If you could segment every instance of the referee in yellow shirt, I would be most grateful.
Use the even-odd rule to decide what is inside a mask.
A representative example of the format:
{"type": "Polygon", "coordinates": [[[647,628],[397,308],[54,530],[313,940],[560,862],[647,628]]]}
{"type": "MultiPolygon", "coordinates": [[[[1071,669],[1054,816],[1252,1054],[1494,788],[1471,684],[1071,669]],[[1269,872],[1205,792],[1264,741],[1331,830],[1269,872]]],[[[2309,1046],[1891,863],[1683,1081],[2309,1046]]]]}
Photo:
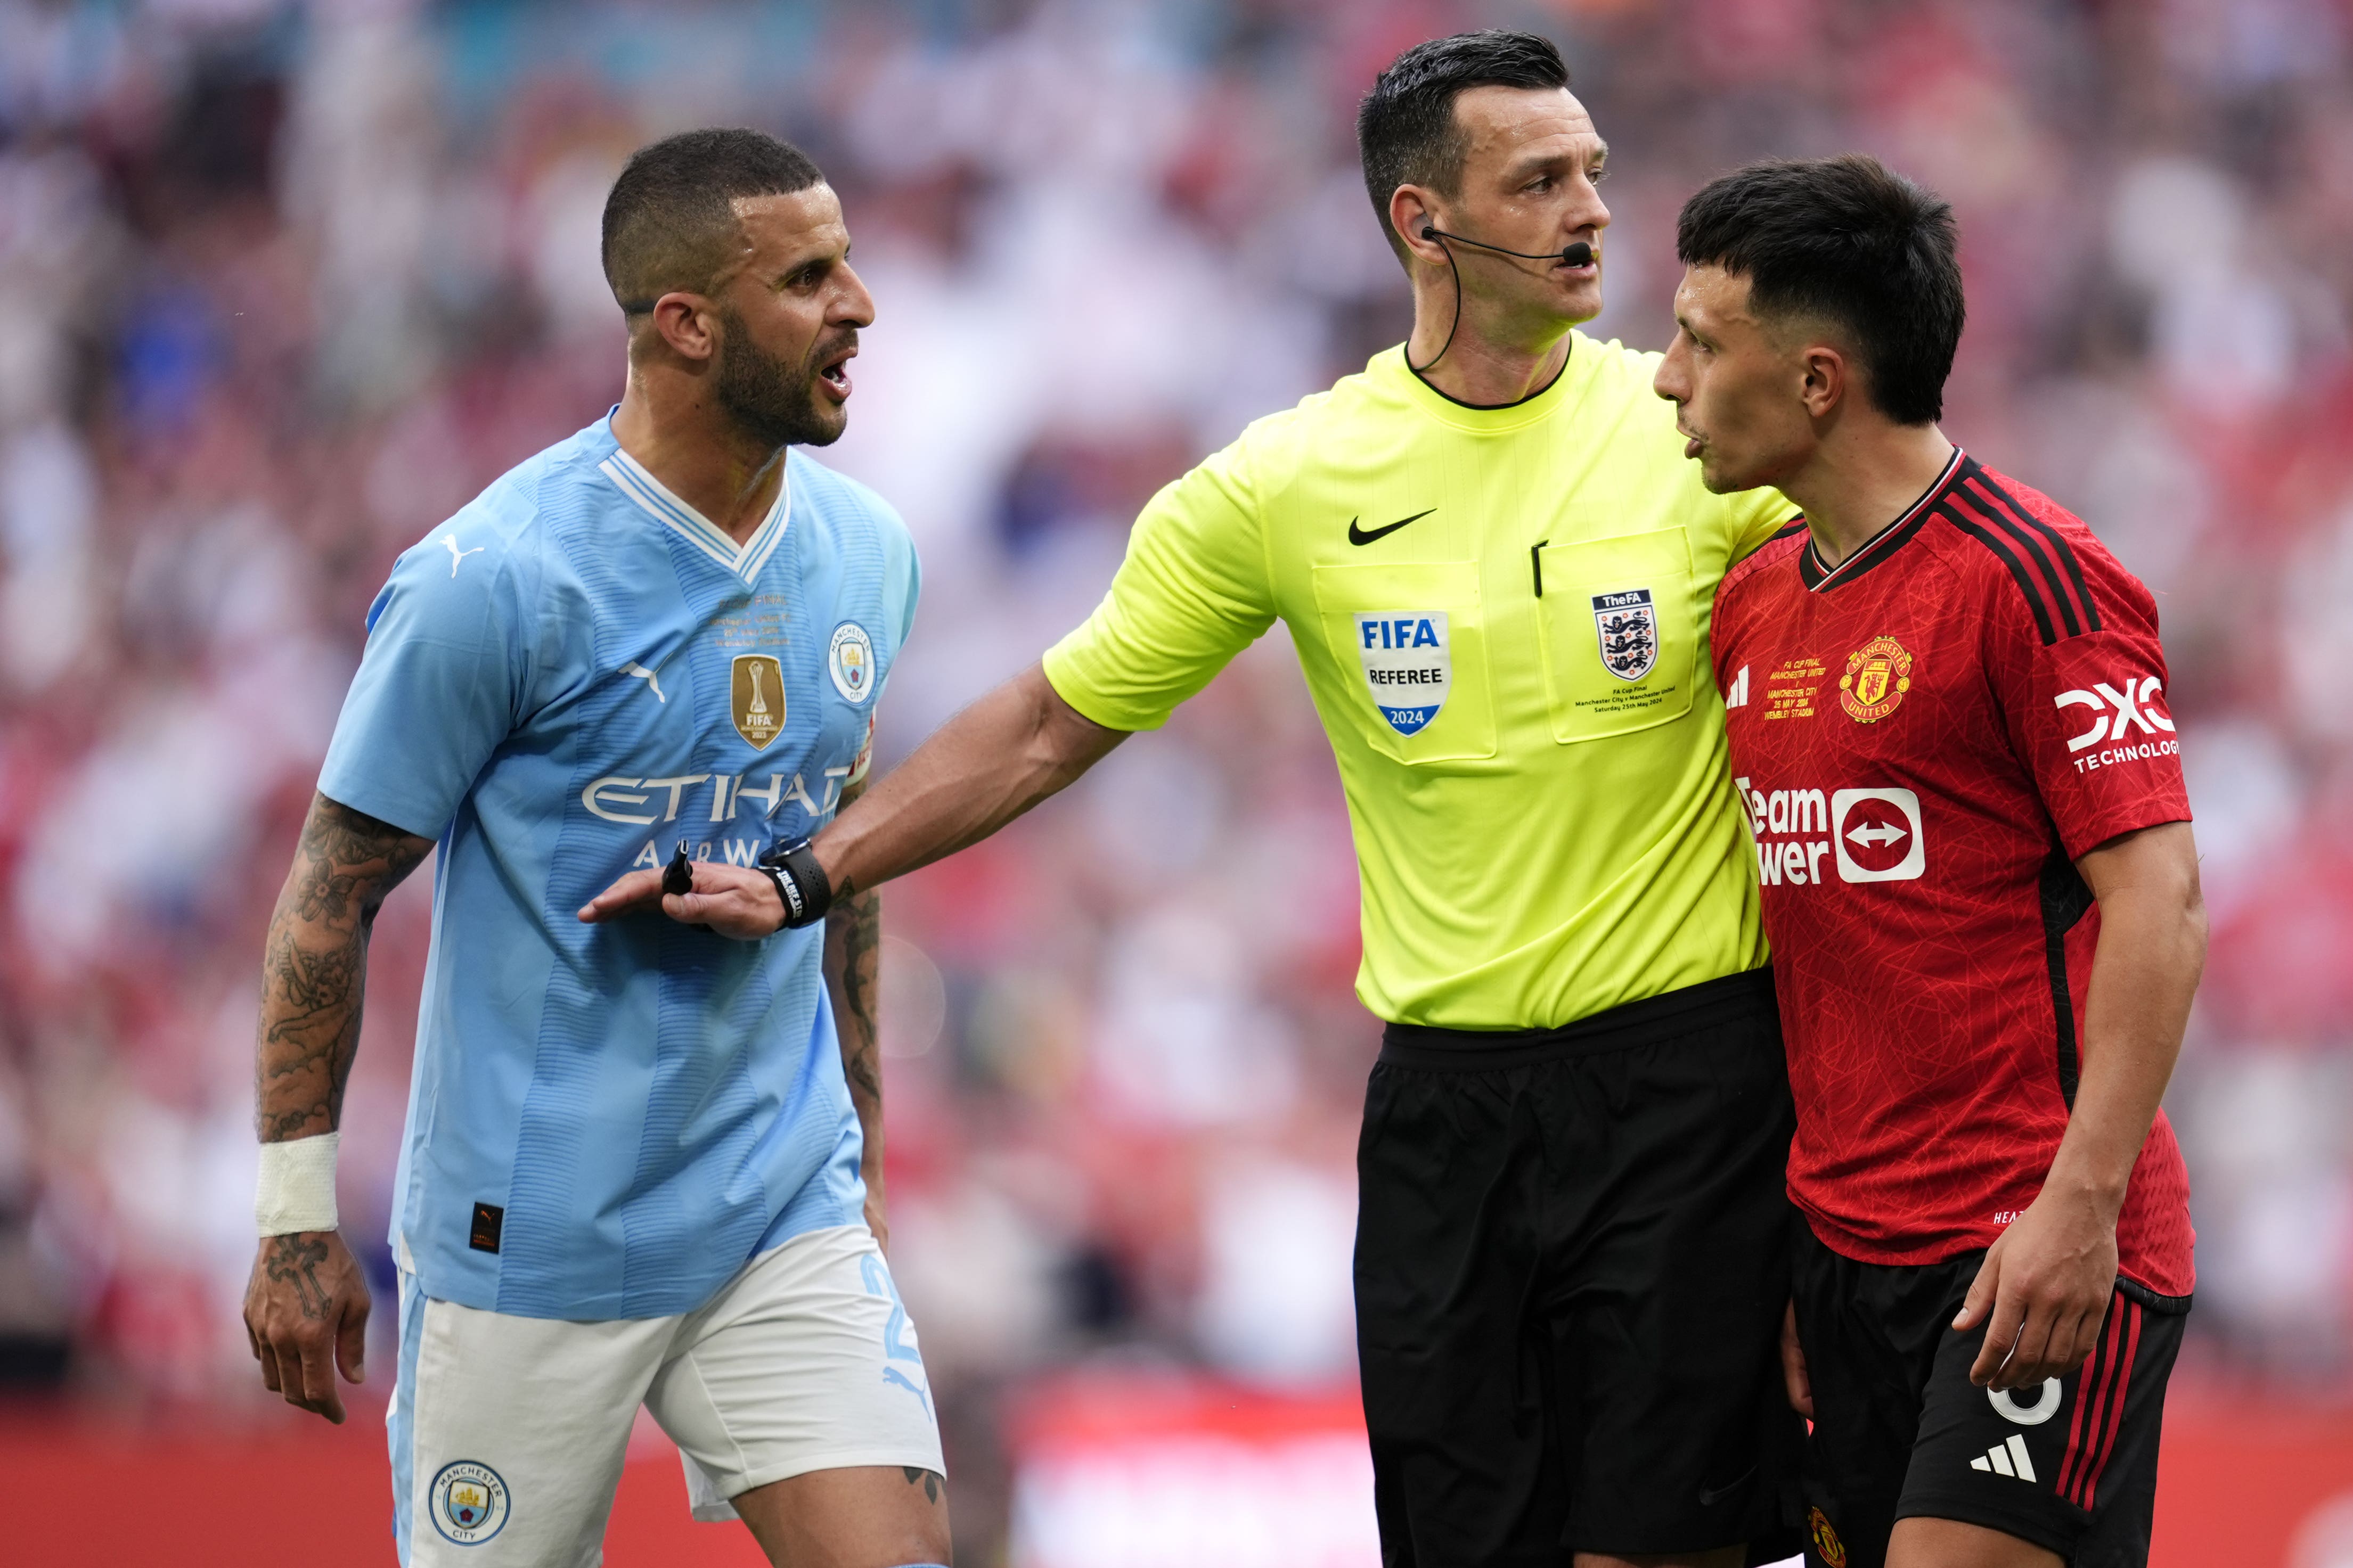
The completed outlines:
{"type": "Polygon", "coordinates": [[[1361,1370],[1388,1568],[1735,1567],[1778,1534],[1799,1431],[1782,1397],[1775,1345],[1787,1295],[1783,1170],[1791,1121],[1750,847],[1734,793],[1706,642],[1718,579],[1790,514],[1773,491],[1709,495],[1651,384],[1656,359],[1572,331],[1599,311],[1603,144],[1547,41],[1491,31],[1431,42],[1400,56],[1363,101],[1358,132],[1369,191],[1415,287],[1413,338],[1295,409],[1261,420],[1148,504],[1103,604],[1031,668],[959,714],[807,847],[782,855],[780,897],[813,918],[826,903],[974,843],[1079,775],[1130,732],[1155,727],[1279,617],[1288,624],[1345,788],[1364,890],[1360,999],[1388,1025],[1365,1110],[1356,1270],[1361,1370]]]}

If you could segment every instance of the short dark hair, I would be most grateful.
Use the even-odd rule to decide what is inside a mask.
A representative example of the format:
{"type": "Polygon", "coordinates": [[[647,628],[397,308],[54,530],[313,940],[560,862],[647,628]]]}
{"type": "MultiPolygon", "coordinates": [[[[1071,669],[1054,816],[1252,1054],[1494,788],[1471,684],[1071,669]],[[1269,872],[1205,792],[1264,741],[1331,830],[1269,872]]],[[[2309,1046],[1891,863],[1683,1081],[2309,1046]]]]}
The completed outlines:
{"type": "Polygon", "coordinates": [[[1864,394],[1874,406],[1901,425],[1926,425],[1941,416],[1943,391],[1965,323],[1964,289],[1957,257],[1957,227],[1950,204],[1865,154],[1851,153],[1820,160],[1759,162],[1716,179],[1683,206],[1677,230],[1677,257],[1686,266],[1714,265],[1750,279],[1750,308],[1760,316],[1812,316],[1847,333],[1863,372],[1864,394]]]}
{"type": "Polygon", "coordinates": [[[1424,184],[1451,197],[1457,189],[1469,139],[1454,121],[1454,100],[1463,91],[1486,85],[1537,89],[1568,88],[1570,73],[1554,44],[1538,34],[1488,28],[1430,41],[1402,52],[1378,78],[1358,105],[1357,137],[1366,184],[1384,234],[1402,260],[1408,251],[1388,218],[1389,201],[1398,185],[1424,184]]]}
{"type": "Polygon", "coordinates": [[[602,218],[602,261],[606,277],[626,315],[636,316],[650,310],[661,294],[676,289],[703,292],[723,264],[734,221],[732,203],[738,198],[796,193],[825,182],[820,170],[797,149],[763,132],[738,128],[697,130],[675,134],[642,147],[630,157],[608,195],[602,218]]]}

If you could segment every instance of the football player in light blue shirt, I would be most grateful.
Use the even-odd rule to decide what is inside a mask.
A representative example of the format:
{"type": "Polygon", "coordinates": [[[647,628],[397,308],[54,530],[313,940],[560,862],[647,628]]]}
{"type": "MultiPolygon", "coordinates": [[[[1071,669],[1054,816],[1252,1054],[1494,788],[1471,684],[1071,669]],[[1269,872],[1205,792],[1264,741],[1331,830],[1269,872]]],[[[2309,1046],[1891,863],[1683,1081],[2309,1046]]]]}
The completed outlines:
{"type": "Polygon", "coordinates": [[[297,1405],[342,1420],[332,1363],[358,1382],[369,1292],[334,1226],[332,1173],[342,1093],[358,1037],[368,925],[391,887],[437,848],[432,937],[390,1242],[400,1274],[400,1355],[389,1415],[396,1539],[403,1563],[593,1564],[636,1411],[646,1406],[680,1445],[697,1515],[743,1518],[769,1554],[881,1568],[946,1562],[948,1535],[936,1423],[919,1350],[882,1257],[881,1127],[873,1013],[879,913],[873,893],[845,893],[818,926],[786,917],[802,884],[765,869],[862,787],[876,703],[912,622],[919,580],[910,539],[887,503],[797,450],[841,434],[858,331],[873,319],[834,193],[798,152],[754,131],[690,132],[639,151],[607,198],[603,260],[630,330],[628,390],[611,415],[517,467],[400,558],[368,616],[368,637],[268,941],[259,1052],[261,1243],[245,1313],[265,1383],[297,1405]]]}

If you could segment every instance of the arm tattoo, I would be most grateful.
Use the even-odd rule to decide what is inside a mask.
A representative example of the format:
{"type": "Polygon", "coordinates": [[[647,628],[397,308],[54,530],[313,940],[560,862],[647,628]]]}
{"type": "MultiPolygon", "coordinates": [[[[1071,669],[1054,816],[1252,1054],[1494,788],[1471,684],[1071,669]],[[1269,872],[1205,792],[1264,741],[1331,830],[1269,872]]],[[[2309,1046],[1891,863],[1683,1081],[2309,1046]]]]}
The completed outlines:
{"type": "Polygon", "coordinates": [[[280,1141],[332,1130],[339,1121],[341,1102],[360,1034],[367,941],[375,913],[385,897],[431,850],[432,843],[321,796],[315,797],[267,938],[257,1058],[258,1129],[263,1141],[280,1141]]]}
{"type": "Polygon", "coordinates": [[[317,1278],[317,1269],[329,1255],[329,1247],[323,1237],[293,1234],[269,1237],[264,1243],[263,1269],[272,1282],[291,1285],[303,1316],[316,1321],[327,1318],[332,1293],[317,1278]]]}
{"type": "Polygon", "coordinates": [[[879,1104],[881,1091],[878,1058],[878,1007],[881,902],[879,892],[867,891],[837,900],[827,915],[827,969],[835,984],[845,1070],[854,1092],[863,1103],[879,1104]]]}
{"type": "Polygon", "coordinates": [[[923,1487],[928,1500],[935,1504],[939,1500],[941,1479],[937,1473],[927,1469],[902,1466],[902,1471],[908,1483],[912,1486],[919,1483],[923,1487]]]}

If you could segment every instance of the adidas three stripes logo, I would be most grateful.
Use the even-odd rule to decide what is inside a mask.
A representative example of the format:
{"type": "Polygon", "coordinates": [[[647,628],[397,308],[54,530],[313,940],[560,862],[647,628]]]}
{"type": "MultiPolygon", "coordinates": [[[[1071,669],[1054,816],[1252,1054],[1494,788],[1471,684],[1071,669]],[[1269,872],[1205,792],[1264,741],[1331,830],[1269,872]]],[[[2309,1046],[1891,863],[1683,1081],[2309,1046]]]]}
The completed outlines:
{"type": "Polygon", "coordinates": [[[1970,1461],[1970,1468],[1980,1471],[1990,1471],[2031,1482],[2038,1479],[2022,1437],[2013,1433],[2003,1444],[2000,1444],[1970,1461]]]}
{"type": "MultiPolygon", "coordinates": [[[[2099,1342],[2080,1373],[2067,1439],[2054,1486],[2059,1495],[2087,1511],[2097,1506],[2097,1488],[2116,1447],[2146,1314],[2141,1304],[2119,1291],[2114,1296],[2099,1342]]],[[[1969,1461],[1969,1468],[2038,1483],[2039,1479],[2021,1436],[2015,1434],[1969,1461]]]]}

